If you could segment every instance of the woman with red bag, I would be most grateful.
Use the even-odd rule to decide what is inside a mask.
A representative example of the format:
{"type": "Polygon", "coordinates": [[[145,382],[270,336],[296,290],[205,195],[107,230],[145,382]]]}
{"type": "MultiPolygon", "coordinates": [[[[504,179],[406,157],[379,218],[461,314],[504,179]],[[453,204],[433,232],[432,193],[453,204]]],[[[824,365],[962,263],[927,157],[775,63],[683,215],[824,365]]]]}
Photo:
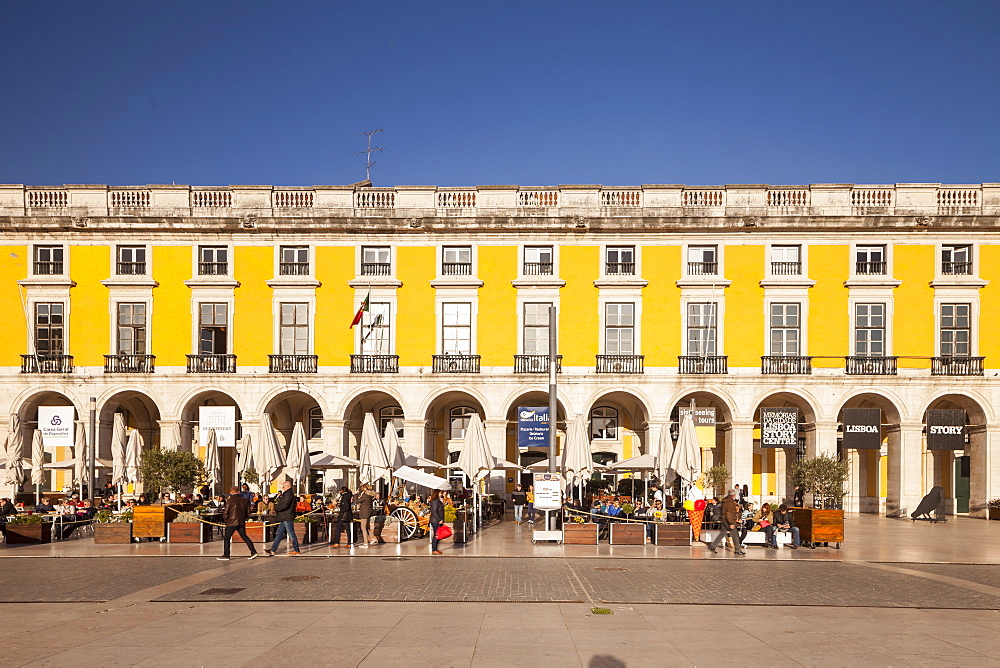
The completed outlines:
{"type": "Polygon", "coordinates": [[[429,503],[430,507],[430,516],[431,538],[432,554],[437,555],[443,554],[438,548],[439,541],[438,534],[438,530],[444,523],[444,504],[441,498],[441,492],[438,490],[433,490],[431,494],[429,503]]]}

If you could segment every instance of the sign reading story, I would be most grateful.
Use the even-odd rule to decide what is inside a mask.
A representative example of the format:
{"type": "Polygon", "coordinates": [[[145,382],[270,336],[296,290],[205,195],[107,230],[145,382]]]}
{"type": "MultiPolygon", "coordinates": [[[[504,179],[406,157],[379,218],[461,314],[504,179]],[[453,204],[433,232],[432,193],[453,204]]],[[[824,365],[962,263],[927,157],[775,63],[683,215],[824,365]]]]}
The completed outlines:
{"type": "Polygon", "coordinates": [[[519,407],[517,411],[518,435],[518,448],[539,447],[549,447],[549,407],[519,407]]]}
{"type": "MultiPolygon", "coordinates": [[[[696,427],[706,426],[713,427],[717,426],[716,411],[715,407],[696,407],[694,410],[694,423],[696,427]]],[[[691,410],[690,406],[678,406],[678,421],[682,420],[687,415],[691,414],[691,410]]]]}
{"type": "Polygon", "coordinates": [[[798,408],[760,408],[760,422],[761,426],[760,439],[761,447],[777,448],[796,447],[798,440],[798,408]]]}
{"type": "Polygon", "coordinates": [[[881,431],[881,409],[875,408],[855,408],[843,410],[843,433],[842,444],[844,448],[861,449],[880,449],[882,440],[881,431]]]}
{"type": "Polygon", "coordinates": [[[61,447],[72,447],[74,443],[74,426],[75,408],[71,406],[38,406],[38,428],[41,433],[44,448],[61,447]]]}
{"type": "Polygon", "coordinates": [[[203,446],[207,443],[208,429],[215,429],[218,447],[235,447],[236,439],[236,406],[200,406],[199,411],[199,444],[203,446]]]}
{"type": "Polygon", "coordinates": [[[927,413],[926,424],[927,428],[926,439],[928,450],[964,450],[967,431],[967,415],[964,409],[929,409],[927,413]]]}
{"type": "Polygon", "coordinates": [[[561,482],[561,474],[557,473],[534,473],[533,479],[534,487],[534,506],[535,510],[549,511],[561,509],[562,505],[561,482]]]}

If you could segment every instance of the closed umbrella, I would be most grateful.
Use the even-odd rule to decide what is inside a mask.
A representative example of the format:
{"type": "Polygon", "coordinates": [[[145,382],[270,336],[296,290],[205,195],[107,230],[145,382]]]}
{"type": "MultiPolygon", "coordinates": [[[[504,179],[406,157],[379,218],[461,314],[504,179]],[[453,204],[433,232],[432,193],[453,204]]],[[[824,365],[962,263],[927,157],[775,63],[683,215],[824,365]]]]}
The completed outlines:
{"type": "Polygon", "coordinates": [[[692,485],[700,474],[701,467],[700,454],[700,448],[696,430],[692,416],[689,414],[684,416],[681,422],[678,439],[669,463],[669,468],[675,471],[688,486],[692,485]]]}
{"type": "Polygon", "coordinates": [[[359,448],[359,458],[361,462],[359,477],[361,483],[372,483],[376,480],[382,479],[388,482],[391,478],[392,464],[379,437],[373,414],[366,412],[364,420],[359,448]]]}
{"type": "MultiPolygon", "coordinates": [[[[594,464],[590,442],[587,437],[587,431],[583,415],[578,414],[568,428],[562,455],[562,467],[567,483],[575,483],[582,486],[584,482],[592,476],[594,471],[594,464]]],[[[580,493],[582,499],[582,487],[580,493]]]]}
{"type": "Polygon", "coordinates": [[[120,511],[121,503],[121,486],[127,483],[125,468],[126,428],[124,421],[124,417],[122,413],[115,413],[114,418],[111,445],[113,469],[112,474],[112,484],[119,487],[118,494],[118,506],[120,511]]]}
{"type": "Polygon", "coordinates": [[[302,422],[297,422],[294,426],[288,450],[286,472],[295,481],[297,488],[300,482],[309,477],[310,467],[310,458],[305,431],[302,422]]]}
{"type": "Polygon", "coordinates": [[[361,464],[360,460],[354,459],[349,457],[324,453],[322,454],[311,455],[309,467],[313,469],[327,470],[332,469],[360,468],[361,464]]]}
{"type": "Polygon", "coordinates": [[[89,454],[86,441],[86,436],[83,423],[77,420],[73,465],[73,481],[80,486],[80,498],[84,499],[83,484],[89,473],[88,465],[89,463],[89,454]]]}
{"type": "Polygon", "coordinates": [[[207,434],[205,456],[206,482],[211,488],[214,498],[215,486],[219,480],[220,472],[220,465],[218,443],[218,438],[214,429],[209,429],[207,434]]]}
{"type": "Polygon", "coordinates": [[[13,413],[10,417],[10,424],[6,450],[6,464],[5,483],[12,485],[12,498],[16,496],[16,492],[24,482],[24,474],[22,458],[22,437],[19,418],[13,413]]]}
{"type": "Polygon", "coordinates": [[[169,441],[165,449],[169,451],[182,451],[182,434],[180,422],[175,421],[172,425],[168,433],[169,435],[169,441]]]}
{"type": "Polygon", "coordinates": [[[459,468],[468,475],[474,484],[474,496],[476,507],[476,525],[478,530],[480,524],[479,501],[479,482],[488,475],[495,466],[495,459],[489,448],[483,423],[478,413],[473,413],[463,441],[463,446],[458,459],[459,468]]]}
{"type": "Polygon", "coordinates": [[[237,468],[238,472],[241,477],[249,470],[254,468],[254,456],[253,458],[254,449],[251,434],[247,433],[243,437],[237,444],[237,468]]]}
{"type": "Polygon", "coordinates": [[[277,477],[278,473],[286,464],[285,455],[281,447],[269,413],[263,413],[260,425],[260,433],[253,456],[257,471],[260,475],[262,491],[267,491],[271,482],[277,477]]]}
{"type": "Polygon", "coordinates": [[[670,463],[673,455],[674,449],[673,443],[671,438],[669,425],[664,425],[660,432],[660,436],[656,453],[656,470],[660,483],[661,487],[672,486],[673,480],[677,473],[671,467],[670,463]]]}
{"type": "Polygon", "coordinates": [[[31,482],[35,486],[36,496],[36,505],[40,500],[40,488],[45,479],[44,460],[44,447],[40,430],[34,429],[32,435],[31,458],[31,482]]]}
{"type": "Polygon", "coordinates": [[[138,483],[140,478],[139,473],[142,453],[144,446],[144,441],[141,435],[137,429],[133,429],[129,431],[125,451],[125,474],[126,482],[134,485],[138,483]]]}
{"type": "Polygon", "coordinates": [[[397,431],[394,424],[391,421],[386,424],[382,441],[383,446],[392,469],[394,470],[407,465],[408,456],[404,451],[399,441],[397,431]]]}

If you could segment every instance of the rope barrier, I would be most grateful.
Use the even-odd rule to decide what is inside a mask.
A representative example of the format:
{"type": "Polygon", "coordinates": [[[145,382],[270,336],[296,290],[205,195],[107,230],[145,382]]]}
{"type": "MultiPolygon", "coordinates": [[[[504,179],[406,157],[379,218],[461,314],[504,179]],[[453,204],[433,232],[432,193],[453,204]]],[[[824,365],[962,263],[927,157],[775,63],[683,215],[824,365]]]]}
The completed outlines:
{"type": "MultiPolygon", "coordinates": [[[[574,509],[564,506],[563,511],[571,513],[575,513],[579,515],[585,515],[593,517],[622,522],[628,522],[648,524],[654,524],[665,523],[665,520],[659,520],[653,519],[649,520],[645,519],[638,519],[628,518],[621,516],[612,516],[587,512],[574,509]]],[[[690,523],[685,521],[684,523],[690,523]]]]}

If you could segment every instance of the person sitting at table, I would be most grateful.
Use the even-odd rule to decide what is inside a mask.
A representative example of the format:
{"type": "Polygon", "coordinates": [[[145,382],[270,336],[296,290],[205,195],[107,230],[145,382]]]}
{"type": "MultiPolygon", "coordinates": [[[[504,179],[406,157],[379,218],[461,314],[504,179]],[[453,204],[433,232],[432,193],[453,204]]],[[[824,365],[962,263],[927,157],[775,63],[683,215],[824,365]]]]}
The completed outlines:
{"type": "Polygon", "coordinates": [[[85,500],[79,507],[75,509],[74,520],[65,523],[62,530],[62,539],[64,540],[70,537],[77,527],[91,523],[96,512],[96,510],[90,500],[85,500]]]}
{"type": "Polygon", "coordinates": [[[798,527],[794,523],[794,513],[788,509],[787,504],[780,504],[777,511],[773,516],[773,531],[771,537],[772,547],[777,550],[776,537],[777,532],[787,532],[792,534],[793,542],[791,546],[792,549],[798,549],[800,542],[800,532],[798,527]]]}
{"type": "Polygon", "coordinates": [[[54,512],[55,510],[54,506],[50,503],[50,499],[47,497],[42,497],[40,503],[35,506],[35,512],[40,513],[47,513],[54,512]]]}
{"type": "Polygon", "coordinates": [[[149,505],[149,500],[146,494],[142,492],[139,496],[137,501],[138,505],[143,506],[149,505]]]}
{"type": "Polygon", "coordinates": [[[758,527],[765,532],[766,538],[765,544],[767,548],[771,548],[778,549],[774,540],[774,536],[773,515],[771,511],[771,507],[769,503],[764,503],[759,510],[754,513],[753,517],[754,527],[758,527]]]}
{"type": "Polygon", "coordinates": [[[2,498],[0,501],[0,516],[5,518],[9,516],[15,516],[17,513],[17,509],[11,502],[11,498],[2,498]]]}
{"type": "Polygon", "coordinates": [[[273,514],[275,510],[275,503],[267,496],[265,496],[260,498],[257,504],[257,513],[264,514],[273,514]]]}
{"type": "Polygon", "coordinates": [[[745,544],[745,539],[747,534],[754,526],[754,506],[753,502],[747,502],[746,506],[743,510],[741,515],[740,544],[745,544]]]}
{"type": "Polygon", "coordinates": [[[164,492],[161,497],[161,503],[164,505],[171,503],[172,499],[171,494],[168,492],[164,492]]]}

